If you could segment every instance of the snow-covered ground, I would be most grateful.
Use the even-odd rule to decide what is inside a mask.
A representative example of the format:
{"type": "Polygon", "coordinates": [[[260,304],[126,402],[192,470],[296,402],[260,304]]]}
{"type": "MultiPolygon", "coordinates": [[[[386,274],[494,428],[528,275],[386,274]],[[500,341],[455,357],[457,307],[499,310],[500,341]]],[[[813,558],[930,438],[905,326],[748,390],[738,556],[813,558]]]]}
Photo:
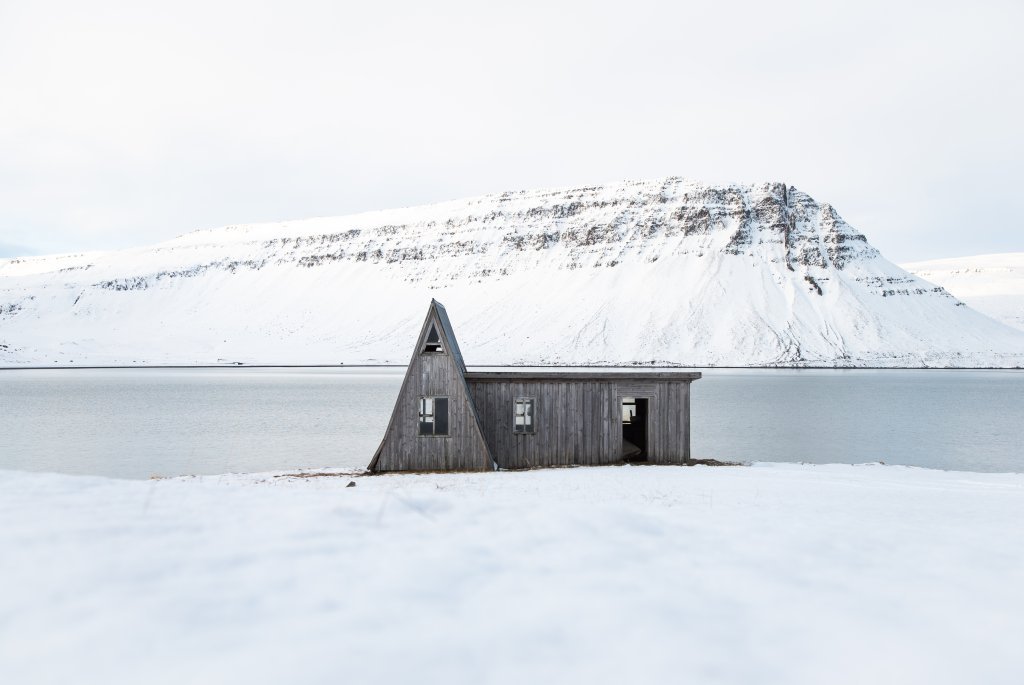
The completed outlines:
{"type": "Polygon", "coordinates": [[[1024,474],[972,474],[887,466],[757,464],[752,467],[614,467],[507,473],[298,478],[251,475],[137,481],[0,471],[0,682],[5,683],[592,683],[1024,683],[1024,474]]]}
{"type": "Polygon", "coordinates": [[[1024,252],[932,260],[903,264],[902,268],[922,278],[939,285],[970,306],[995,319],[1013,327],[1024,330],[1024,252]]]}

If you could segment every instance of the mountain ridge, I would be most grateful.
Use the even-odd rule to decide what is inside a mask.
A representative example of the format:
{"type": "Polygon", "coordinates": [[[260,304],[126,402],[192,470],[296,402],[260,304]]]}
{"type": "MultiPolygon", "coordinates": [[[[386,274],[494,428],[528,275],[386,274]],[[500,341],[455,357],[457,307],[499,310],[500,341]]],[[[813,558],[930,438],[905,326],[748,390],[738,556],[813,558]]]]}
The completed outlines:
{"type": "Polygon", "coordinates": [[[576,188],[513,191],[423,206],[275,223],[238,225],[195,231],[146,248],[0,261],[0,364],[115,362],[120,363],[404,363],[417,321],[431,296],[447,303],[470,364],[656,364],[694,366],[1024,366],[1024,335],[968,308],[943,289],[890,263],[831,207],[784,183],[714,186],[674,177],[576,188]]]}

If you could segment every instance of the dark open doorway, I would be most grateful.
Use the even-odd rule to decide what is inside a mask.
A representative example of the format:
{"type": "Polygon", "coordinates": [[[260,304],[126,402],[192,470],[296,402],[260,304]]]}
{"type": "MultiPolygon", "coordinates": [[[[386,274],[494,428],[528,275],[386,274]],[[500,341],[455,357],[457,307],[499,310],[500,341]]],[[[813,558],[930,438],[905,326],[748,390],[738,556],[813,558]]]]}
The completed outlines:
{"type": "Polygon", "coordinates": [[[647,448],[647,431],[648,399],[627,397],[622,399],[622,460],[632,462],[646,462],[648,457],[647,448]]]}

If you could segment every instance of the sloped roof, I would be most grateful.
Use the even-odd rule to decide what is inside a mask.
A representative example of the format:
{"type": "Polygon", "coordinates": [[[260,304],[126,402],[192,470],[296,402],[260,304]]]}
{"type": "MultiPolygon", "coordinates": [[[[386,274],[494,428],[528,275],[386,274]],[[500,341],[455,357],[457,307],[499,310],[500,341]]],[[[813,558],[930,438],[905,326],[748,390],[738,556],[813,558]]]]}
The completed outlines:
{"type": "Polygon", "coordinates": [[[448,344],[448,351],[454,359],[462,374],[466,374],[466,366],[445,307],[435,299],[431,299],[431,306],[434,310],[448,344]]]}
{"type": "Polygon", "coordinates": [[[463,374],[467,381],[476,382],[584,381],[648,382],[653,381],[690,381],[700,379],[703,375],[699,372],[626,370],[612,369],[590,369],[549,371],[530,369],[531,370],[469,371],[463,374]]]}

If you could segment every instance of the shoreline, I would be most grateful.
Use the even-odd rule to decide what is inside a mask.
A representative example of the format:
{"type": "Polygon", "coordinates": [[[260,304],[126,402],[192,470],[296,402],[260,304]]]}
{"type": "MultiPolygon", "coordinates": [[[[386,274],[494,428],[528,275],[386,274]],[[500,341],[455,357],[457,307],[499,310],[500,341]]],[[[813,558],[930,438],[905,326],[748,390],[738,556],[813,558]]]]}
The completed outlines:
{"type": "Polygon", "coordinates": [[[621,469],[661,470],[675,472],[681,469],[694,469],[700,467],[712,469],[793,468],[804,470],[843,468],[881,468],[885,470],[908,469],[930,473],[961,474],[968,476],[1023,476],[1024,471],[975,471],[964,469],[953,469],[878,461],[844,462],[770,461],[766,460],[728,461],[709,458],[697,458],[688,463],[674,464],[616,463],[594,465],[571,465],[522,469],[496,469],[492,471],[411,471],[371,472],[366,467],[326,466],[260,471],[231,471],[216,473],[189,473],[173,475],[152,475],[144,477],[131,477],[91,473],[80,473],[46,470],[20,469],[0,466],[0,477],[11,474],[56,476],[78,478],[94,478],[133,483],[214,479],[259,482],[278,479],[287,480],[315,480],[337,478],[386,478],[393,477],[411,479],[423,477],[495,477],[531,473],[564,472],[574,471],[586,473],[610,471],[621,469]]]}
{"type": "MultiPolygon", "coordinates": [[[[1024,366],[1000,367],[939,367],[917,366],[911,367],[889,366],[693,366],[677,365],[673,366],[636,364],[630,365],[539,364],[521,365],[476,364],[467,365],[467,369],[482,369],[487,368],[508,369],[618,369],[634,371],[653,370],[781,370],[842,371],[884,370],[901,371],[1024,371],[1024,366]]],[[[258,364],[227,363],[215,364],[111,365],[37,366],[0,366],[0,371],[49,370],[193,369],[259,369],[292,368],[339,369],[352,368],[388,368],[403,369],[408,366],[404,364],[258,364]]]]}

